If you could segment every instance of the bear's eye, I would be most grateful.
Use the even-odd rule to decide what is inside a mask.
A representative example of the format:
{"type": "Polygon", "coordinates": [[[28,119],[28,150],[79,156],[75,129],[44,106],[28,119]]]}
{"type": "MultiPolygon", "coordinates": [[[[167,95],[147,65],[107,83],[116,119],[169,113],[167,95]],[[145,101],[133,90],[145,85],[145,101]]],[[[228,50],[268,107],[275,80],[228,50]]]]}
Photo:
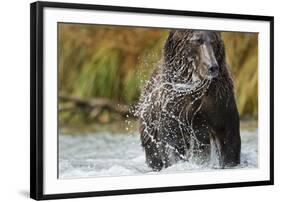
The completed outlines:
{"type": "Polygon", "coordinates": [[[203,44],[203,40],[201,39],[196,39],[192,40],[193,44],[198,45],[202,45],[203,44]]]}

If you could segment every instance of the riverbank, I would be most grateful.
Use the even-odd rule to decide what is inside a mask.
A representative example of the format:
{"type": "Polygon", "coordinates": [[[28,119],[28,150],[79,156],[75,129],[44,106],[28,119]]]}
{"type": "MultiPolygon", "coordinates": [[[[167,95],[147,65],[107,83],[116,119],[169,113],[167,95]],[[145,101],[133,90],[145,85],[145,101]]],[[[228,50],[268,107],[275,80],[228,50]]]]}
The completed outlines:
{"type": "MultiPolygon", "coordinates": [[[[115,133],[131,134],[138,130],[138,121],[135,119],[128,119],[124,121],[117,121],[105,124],[95,123],[94,122],[90,124],[72,125],[68,125],[64,124],[59,126],[59,134],[63,135],[64,134],[80,135],[91,134],[106,132],[115,133]]],[[[241,130],[245,130],[252,131],[258,128],[258,121],[256,120],[241,120],[240,123],[240,128],[241,130]]]]}

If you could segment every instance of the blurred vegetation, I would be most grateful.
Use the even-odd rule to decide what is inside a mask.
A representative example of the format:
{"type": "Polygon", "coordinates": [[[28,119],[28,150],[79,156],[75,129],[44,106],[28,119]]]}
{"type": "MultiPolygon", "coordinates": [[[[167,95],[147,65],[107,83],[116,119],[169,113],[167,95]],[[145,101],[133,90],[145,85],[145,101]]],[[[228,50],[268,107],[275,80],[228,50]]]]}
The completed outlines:
{"type": "MultiPolygon", "coordinates": [[[[130,105],[137,101],[139,96],[141,87],[143,83],[149,76],[155,65],[161,56],[162,49],[169,30],[163,29],[126,27],[116,26],[102,26],[74,24],[59,24],[59,94],[74,96],[87,100],[94,98],[106,98],[118,103],[126,104],[130,105]]],[[[227,59],[232,71],[235,80],[237,103],[241,117],[252,118],[257,118],[258,92],[258,73],[257,69],[258,57],[258,47],[257,34],[223,32],[223,38],[225,42],[227,55],[227,59]]],[[[106,123],[120,119],[120,114],[112,113],[106,109],[98,112],[98,116],[91,116],[92,112],[78,108],[75,110],[70,110],[60,111],[59,118],[60,124],[73,123],[91,123],[95,121],[102,123],[106,123]]],[[[59,104],[60,108],[66,107],[70,104],[60,99],[59,104]]]]}
{"type": "Polygon", "coordinates": [[[253,118],[257,119],[258,113],[258,34],[248,33],[241,33],[225,32],[222,34],[225,44],[227,60],[234,78],[236,91],[236,99],[240,115],[245,118],[253,118]]]}

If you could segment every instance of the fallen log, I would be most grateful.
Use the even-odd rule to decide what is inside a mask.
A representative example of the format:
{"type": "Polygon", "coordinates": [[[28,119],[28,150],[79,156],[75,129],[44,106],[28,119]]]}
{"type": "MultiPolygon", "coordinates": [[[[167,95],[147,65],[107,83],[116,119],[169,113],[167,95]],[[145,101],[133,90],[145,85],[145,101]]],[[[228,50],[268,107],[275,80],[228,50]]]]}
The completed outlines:
{"type": "Polygon", "coordinates": [[[71,104],[65,106],[59,107],[59,112],[76,110],[78,108],[89,108],[89,111],[96,116],[102,109],[106,109],[113,112],[120,114],[123,116],[127,116],[128,115],[133,116],[132,110],[129,109],[132,108],[128,105],[120,103],[118,103],[106,98],[101,98],[85,99],[75,96],[71,96],[63,94],[59,94],[59,100],[62,102],[70,102],[71,104]]]}

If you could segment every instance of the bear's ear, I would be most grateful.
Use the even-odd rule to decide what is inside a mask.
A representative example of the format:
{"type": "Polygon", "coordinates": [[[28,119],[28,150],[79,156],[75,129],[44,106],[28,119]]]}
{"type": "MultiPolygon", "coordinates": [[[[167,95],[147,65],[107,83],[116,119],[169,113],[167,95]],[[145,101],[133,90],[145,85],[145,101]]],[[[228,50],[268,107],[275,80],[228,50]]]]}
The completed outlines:
{"type": "Polygon", "coordinates": [[[170,37],[174,36],[172,35],[177,31],[173,29],[174,30],[170,30],[169,34],[169,38],[170,37]]]}
{"type": "Polygon", "coordinates": [[[169,33],[167,40],[168,41],[172,41],[173,40],[173,36],[174,36],[176,30],[171,30],[169,33]]]}
{"type": "Polygon", "coordinates": [[[176,52],[176,47],[178,46],[179,42],[184,36],[184,30],[171,30],[167,39],[164,46],[164,58],[167,63],[169,61],[175,56],[176,52]]]}
{"type": "Polygon", "coordinates": [[[174,41],[177,41],[183,38],[184,34],[184,31],[182,30],[171,30],[169,34],[168,39],[170,39],[174,41]]]}
{"type": "Polygon", "coordinates": [[[215,36],[216,34],[217,39],[221,39],[221,32],[215,32],[215,36]]]}

